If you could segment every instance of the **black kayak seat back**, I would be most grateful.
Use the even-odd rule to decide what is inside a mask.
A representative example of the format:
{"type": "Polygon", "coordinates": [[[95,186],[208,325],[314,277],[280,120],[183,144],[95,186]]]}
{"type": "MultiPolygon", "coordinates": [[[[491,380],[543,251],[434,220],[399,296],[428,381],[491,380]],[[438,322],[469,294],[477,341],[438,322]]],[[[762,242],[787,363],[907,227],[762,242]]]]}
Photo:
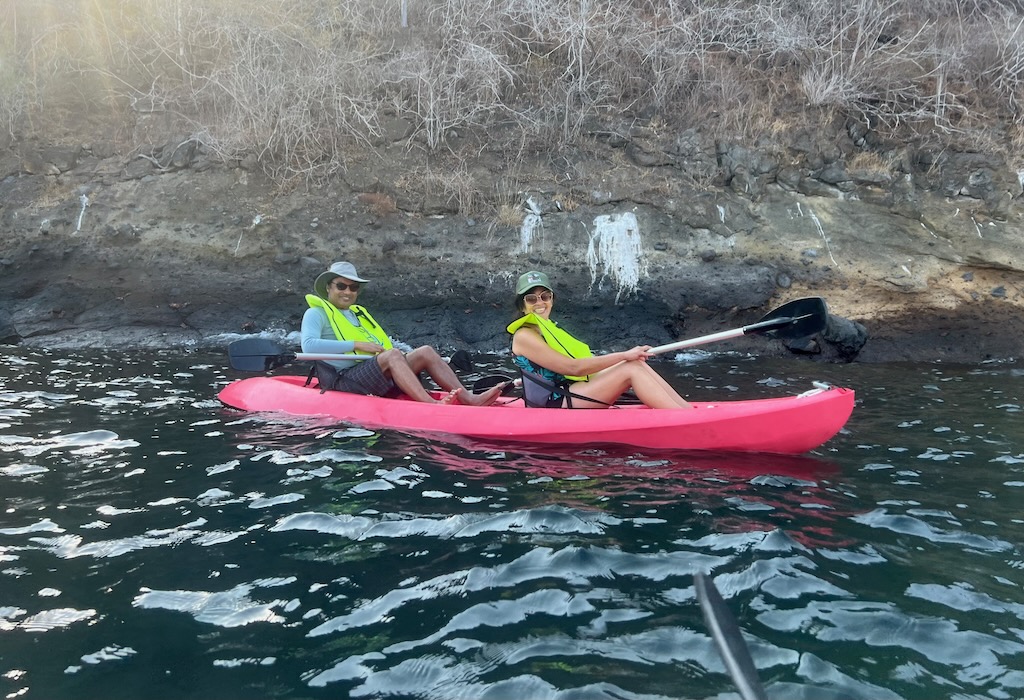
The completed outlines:
{"type": "Polygon", "coordinates": [[[573,404],[574,400],[601,404],[607,406],[612,405],[599,400],[573,393],[569,389],[570,383],[566,380],[556,382],[548,379],[537,373],[524,370],[520,368],[522,383],[524,404],[529,408],[574,408],[573,404]],[[552,398],[552,394],[557,394],[557,398],[552,398]]]}

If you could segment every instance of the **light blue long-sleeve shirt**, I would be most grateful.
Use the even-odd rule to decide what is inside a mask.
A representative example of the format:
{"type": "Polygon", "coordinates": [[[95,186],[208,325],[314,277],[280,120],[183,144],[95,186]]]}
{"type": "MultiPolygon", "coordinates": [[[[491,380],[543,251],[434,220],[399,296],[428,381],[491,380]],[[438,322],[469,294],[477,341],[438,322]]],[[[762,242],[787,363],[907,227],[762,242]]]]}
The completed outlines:
{"type": "MultiPolygon", "coordinates": [[[[354,351],[355,341],[338,340],[332,328],[326,312],[321,308],[310,307],[304,312],[300,329],[302,351],[308,353],[349,354],[354,351]]],[[[331,365],[340,370],[350,368],[359,361],[348,360],[346,361],[328,361],[331,365]]],[[[356,315],[351,310],[345,310],[341,312],[355,325],[361,325],[356,315]]]]}

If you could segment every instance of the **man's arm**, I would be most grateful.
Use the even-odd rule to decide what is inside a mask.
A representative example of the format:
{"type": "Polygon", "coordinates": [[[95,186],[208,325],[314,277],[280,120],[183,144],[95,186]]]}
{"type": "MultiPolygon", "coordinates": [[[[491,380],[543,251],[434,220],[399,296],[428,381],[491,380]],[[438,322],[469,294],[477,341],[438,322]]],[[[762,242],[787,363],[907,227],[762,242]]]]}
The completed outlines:
{"type": "MultiPolygon", "coordinates": [[[[337,340],[331,327],[325,312],[318,308],[310,308],[305,311],[302,319],[300,331],[302,352],[311,353],[350,354],[355,348],[355,341],[337,340]]],[[[352,366],[353,362],[347,362],[344,367],[352,366]]]]}

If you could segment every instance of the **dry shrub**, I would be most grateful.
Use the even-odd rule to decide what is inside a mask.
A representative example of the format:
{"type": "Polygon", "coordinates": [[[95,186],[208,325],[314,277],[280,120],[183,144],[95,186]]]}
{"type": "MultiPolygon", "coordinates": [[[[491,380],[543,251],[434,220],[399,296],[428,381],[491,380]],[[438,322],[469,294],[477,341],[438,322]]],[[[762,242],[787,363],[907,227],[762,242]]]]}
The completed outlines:
{"type": "Polygon", "coordinates": [[[567,192],[557,196],[555,199],[562,212],[573,212],[580,208],[582,203],[578,196],[573,192],[567,192]]]}
{"type": "Polygon", "coordinates": [[[1011,146],[1010,150],[1009,165],[1019,172],[1024,172],[1024,123],[1017,122],[1013,124],[1009,131],[1010,144],[1011,146]]]}
{"type": "Polygon", "coordinates": [[[497,225],[513,229],[518,229],[522,224],[525,218],[526,213],[522,206],[510,203],[503,203],[498,206],[494,220],[497,225]]]}
{"type": "Polygon", "coordinates": [[[480,176],[471,172],[467,162],[449,160],[431,167],[407,169],[394,184],[401,192],[416,193],[443,198],[447,204],[452,205],[462,216],[473,216],[485,210],[488,206],[485,195],[479,190],[480,176]]]}
{"type": "Polygon", "coordinates": [[[478,179],[470,173],[465,162],[461,162],[448,168],[432,168],[419,175],[419,186],[424,192],[442,196],[448,204],[453,204],[462,216],[471,216],[482,210],[484,203],[478,185],[478,179]]]}
{"type": "Polygon", "coordinates": [[[880,175],[891,176],[893,172],[892,164],[876,152],[870,151],[861,151],[854,154],[847,162],[847,169],[853,171],[857,171],[874,175],[880,175]]]}
{"type": "Polygon", "coordinates": [[[76,198],[74,193],[67,186],[60,183],[56,177],[49,176],[45,178],[45,185],[33,202],[33,206],[40,211],[51,210],[63,203],[68,203],[73,202],[76,198]]]}
{"type": "MultiPolygon", "coordinates": [[[[782,131],[792,101],[868,120],[880,130],[925,129],[951,133],[995,118],[1024,121],[1024,11],[1017,0],[802,0],[653,2],[534,0],[345,0],[263,0],[257,4],[223,0],[117,0],[72,3],[62,0],[6,0],[0,7],[0,117],[13,138],[29,134],[53,115],[69,114],[72,100],[129,125],[135,148],[162,141],[160,130],[196,137],[206,151],[230,159],[254,152],[265,171],[276,179],[318,182],[343,170],[350,153],[374,148],[384,118],[402,117],[413,123],[417,140],[433,153],[443,151],[453,130],[473,130],[511,123],[531,149],[577,147],[612,120],[657,113],[668,124],[694,123],[728,136],[747,137],[782,131]]],[[[465,172],[437,177],[435,183],[467,213],[484,207],[465,172]]]]}

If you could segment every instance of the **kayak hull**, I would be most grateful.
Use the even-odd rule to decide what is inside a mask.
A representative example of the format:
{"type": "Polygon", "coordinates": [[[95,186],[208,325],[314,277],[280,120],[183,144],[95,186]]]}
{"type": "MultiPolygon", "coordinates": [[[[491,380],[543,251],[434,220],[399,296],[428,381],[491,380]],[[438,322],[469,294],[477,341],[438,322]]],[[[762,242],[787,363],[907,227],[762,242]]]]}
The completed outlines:
{"type": "Polygon", "coordinates": [[[800,454],[820,447],[839,432],[852,414],[855,395],[851,389],[839,388],[818,389],[795,396],[739,401],[695,402],[691,410],[652,409],[635,405],[583,410],[526,408],[520,399],[503,399],[489,407],[423,403],[404,398],[391,399],[338,392],[322,392],[306,385],[304,376],[261,376],[235,381],[220,391],[218,397],[225,405],[246,411],[275,412],[306,416],[324,416],[368,428],[387,428],[411,433],[456,435],[491,442],[516,442],[566,444],[621,444],[660,449],[703,450],[800,454]]]}

